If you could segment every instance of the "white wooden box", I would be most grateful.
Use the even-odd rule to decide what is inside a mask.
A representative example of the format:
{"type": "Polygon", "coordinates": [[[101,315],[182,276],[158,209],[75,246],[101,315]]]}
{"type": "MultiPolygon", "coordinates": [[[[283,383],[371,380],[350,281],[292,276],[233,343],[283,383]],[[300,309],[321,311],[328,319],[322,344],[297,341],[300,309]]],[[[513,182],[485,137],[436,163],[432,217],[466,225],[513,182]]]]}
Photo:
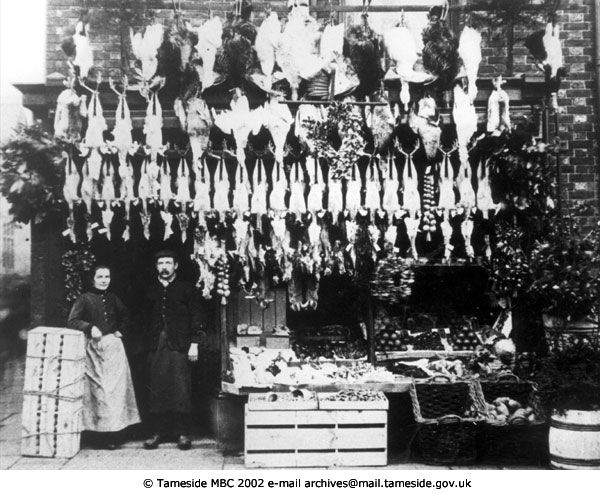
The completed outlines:
{"type": "Polygon", "coordinates": [[[302,411],[286,410],[268,411],[264,410],[252,411],[246,405],[245,416],[245,466],[250,467],[324,467],[347,466],[381,466],[387,464],[387,410],[306,410],[302,411]]]}
{"type": "Polygon", "coordinates": [[[56,457],[73,457],[79,450],[82,405],[85,381],[85,336],[82,332],[63,328],[39,327],[29,332],[25,373],[22,424],[22,454],[29,456],[56,457]]]}

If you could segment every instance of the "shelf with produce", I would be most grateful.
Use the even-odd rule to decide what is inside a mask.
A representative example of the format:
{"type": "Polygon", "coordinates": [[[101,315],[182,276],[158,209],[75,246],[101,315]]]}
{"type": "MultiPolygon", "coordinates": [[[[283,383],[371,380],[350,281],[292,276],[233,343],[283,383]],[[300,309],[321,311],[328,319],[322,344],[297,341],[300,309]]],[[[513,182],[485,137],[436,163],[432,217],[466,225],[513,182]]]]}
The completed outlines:
{"type": "Polygon", "coordinates": [[[380,362],[392,360],[432,358],[452,358],[469,357],[474,353],[471,351],[447,351],[425,350],[415,350],[411,351],[400,351],[380,352],[376,352],[377,361],[380,362]]]}
{"type": "Polygon", "coordinates": [[[388,393],[403,393],[408,392],[413,379],[403,378],[399,376],[397,380],[393,382],[386,382],[350,383],[340,382],[329,384],[308,384],[295,386],[275,385],[260,387],[237,386],[236,384],[223,381],[221,388],[223,392],[240,396],[244,396],[252,393],[283,392],[288,392],[300,388],[315,392],[332,393],[342,391],[368,391],[388,393]]]}

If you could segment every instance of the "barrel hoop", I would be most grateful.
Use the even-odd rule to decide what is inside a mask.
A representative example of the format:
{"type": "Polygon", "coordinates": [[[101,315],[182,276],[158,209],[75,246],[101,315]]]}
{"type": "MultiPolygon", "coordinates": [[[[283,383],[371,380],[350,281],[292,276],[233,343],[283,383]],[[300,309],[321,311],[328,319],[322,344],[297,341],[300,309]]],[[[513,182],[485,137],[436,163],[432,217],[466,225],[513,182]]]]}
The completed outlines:
{"type": "Polygon", "coordinates": [[[577,466],[581,466],[600,467],[600,459],[578,459],[566,458],[556,455],[550,454],[550,460],[557,463],[568,465],[577,466]]]}
{"type": "Polygon", "coordinates": [[[551,419],[550,424],[551,428],[581,432],[600,432],[600,424],[580,424],[566,423],[558,421],[551,419]]]}

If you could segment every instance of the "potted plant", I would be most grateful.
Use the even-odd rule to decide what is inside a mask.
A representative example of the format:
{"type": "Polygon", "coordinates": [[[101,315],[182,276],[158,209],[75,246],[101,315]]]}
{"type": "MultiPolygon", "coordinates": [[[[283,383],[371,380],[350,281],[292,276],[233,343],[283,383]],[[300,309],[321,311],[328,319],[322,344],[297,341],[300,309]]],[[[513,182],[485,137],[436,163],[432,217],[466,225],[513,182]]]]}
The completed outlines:
{"type": "Polygon", "coordinates": [[[556,468],[571,469],[597,469],[600,465],[600,347],[597,342],[587,342],[570,338],[562,348],[554,351],[540,361],[531,378],[536,382],[541,403],[550,419],[549,448],[551,465],[556,468]]]}
{"type": "MultiPolygon", "coordinates": [[[[529,307],[542,315],[548,343],[552,348],[558,348],[565,343],[565,337],[572,336],[592,341],[598,338],[600,298],[600,223],[587,231],[582,228],[581,221],[571,215],[552,216],[547,219],[547,226],[543,235],[535,241],[534,246],[528,254],[529,277],[531,281],[526,290],[529,307]]],[[[585,212],[582,208],[578,207],[577,214],[585,212]]]]}

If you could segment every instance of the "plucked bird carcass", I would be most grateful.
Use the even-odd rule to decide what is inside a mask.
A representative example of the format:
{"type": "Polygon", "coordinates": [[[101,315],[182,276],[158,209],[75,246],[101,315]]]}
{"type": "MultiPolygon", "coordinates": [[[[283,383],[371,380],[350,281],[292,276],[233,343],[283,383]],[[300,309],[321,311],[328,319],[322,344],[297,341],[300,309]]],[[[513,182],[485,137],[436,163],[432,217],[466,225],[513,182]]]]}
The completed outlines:
{"type": "Polygon", "coordinates": [[[271,210],[278,212],[282,212],[286,210],[285,200],[285,196],[288,189],[288,184],[283,166],[280,161],[275,161],[272,171],[271,180],[272,186],[272,190],[269,197],[269,206],[271,210]]]}
{"type": "Polygon", "coordinates": [[[360,23],[349,27],[345,33],[344,55],[350,59],[356,73],[360,82],[359,86],[355,92],[357,98],[371,94],[379,88],[383,73],[380,61],[381,57],[381,49],[378,36],[375,32],[369,25],[367,15],[364,14],[360,23]]]}
{"type": "Polygon", "coordinates": [[[272,97],[269,102],[266,102],[263,107],[262,116],[263,125],[265,126],[271,135],[275,148],[274,152],[275,160],[280,163],[283,163],[285,145],[289,131],[294,121],[294,119],[289,109],[287,104],[281,104],[276,98],[272,97]]]}
{"type": "Polygon", "coordinates": [[[498,76],[493,79],[494,88],[488,100],[487,117],[487,131],[496,134],[511,129],[510,108],[510,100],[508,94],[502,89],[502,85],[504,82],[502,76],[498,76]]]}
{"type": "Polygon", "coordinates": [[[459,148],[460,166],[456,178],[459,194],[459,203],[465,210],[468,217],[476,204],[476,197],[472,183],[472,171],[469,159],[469,154],[467,148],[459,148]]]}
{"type": "Polygon", "coordinates": [[[171,175],[170,166],[166,158],[163,163],[161,168],[160,185],[160,192],[159,197],[162,203],[164,208],[167,208],[170,202],[173,197],[173,193],[171,183],[171,175]]]}
{"type": "Polygon", "coordinates": [[[459,40],[458,51],[468,82],[468,94],[471,102],[473,103],[477,95],[477,85],[476,83],[480,64],[482,59],[481,44],[481,34],[476,30],[469,26],[465,26],[462,31],[459,40]]]}
{"type": "Polygon", "coordinates": [[[462,147],[466,147],[474,133],[477,131],[477,117],[475,108],[468,94],[463,89],[460,84],[456,84],[453,91],[454,97],[452,116],[456,127],[458,145],[462,147]]]}
{"type": "Polygon", "coordinates": [[[219,17],[212,17],[199,27],[197,31],[198,38],[198,42],[196,46],[196,50],[202,61],[202,77],[201,79],[203,90],[213,85],[215,81],[215,75],[214,70],[217,53],[222,45],[223,26],[219,17]]]}
{"type": "Polygon", "coordinates": [[[141,64],[141,69],[139,73],[143,81],[150,81],[156,73],[158,66],[158,58],[157,60],[158,51],[163,41],[164,31],[164,26],[157,21],[145,28],[144,33],[139,32],[135,34],[130,29],[130,36],[133,54],[141,64]]]}
{"type": "Polygon", "coordinates": [[[238,89],[236,89],[230,103],[230,109],[214,115],[214,119],[215,125],[221,129],[224,133],[229,134],[233,133],[236,144],[236,156],[239,163],[245,164],[246,158],[245,150],[250,133],[257,134],[262,126],[262,120],[263,112],[255,110],[251,111],[247,97],[238,89]]]}
{"type": "Polygon", "coordinates": [[[162,128],[163,123],[162,108],[156,91],[150,94],[144,124],[143,131],[145,135],[146,145],[151,149],[151,154],[155,156],[161,148],[163,143],[162,128]]]}
{"type": "Polygon", "coordinates": [[[567,71],[564,62],[559,35],[560,29],[558,23],[548,22],[544,30],[531,34],[525,41],[525,45],[538,62],[538,67],[545,73],[545,78],[547,95],[551,97],[551,103],[553,108],[558,109],[557,94],[562,78],[566,77],[567,71]]]}
{"type": "Polygon", "coordinates": [[[307,210],[314,214],[315,214],[323,209],[323,199],[325,183],[323,174],[319,160],[312,155],[311,155],[306,158],[306,166],[310,182],[309,192],[307,200],[307,210]]]}
{"type": "Polygon", "coordinates": [[[412,130],[419,135],[423,144],[427,156],[430,160],[434,159],[439,148],[441,135],[440,118],[435,101],[431,96],[425,96],[419,100],[415,107],[411,111],[409,118],[409,124],[412,130]]]}
{"type": "Polygon", "coordinates": [[[63,41],[62,48],[65,53],[71,60],[72,65],[75,67],[75,74],[82,79],[86,78],[90,70],[94,65],[93,52],[89,37],[90,31],[90,25],[87,18],[82,18],[76,25],[75,30],[73,35],[63,41]]]}
{"type": "Polygon", "coordinates": [[[130,110],[126,100],[126,93],[119,93],[117,107],[115,115],[115,124],[112,132],[114,139],[114,144],[118,150],[119,160],[121,164],[125,163],[128,150],[130,149],[133,143],[132,134],[131,132],[133,127],[131,117],[130,110]]]}
{"type": "Polygon", "coordinates": [[[99,97],[99,92],[93,90],[88,107],[88,125],[85,136],[85,142],[88,147],[95,148],[101,147],[104,143],[104,138],[103,133],[107,128],[106,121],[103,115],[103,109],[99,97]]]}
{"type": "Polygon", "coordinates": [[[85,95],[79,96],[72,87],[69,87],[62,91],[57,99],[57,103],[54,122],[54,136],[69,140],[77,141],[81,138],[82,122],[82,117],[87,116],[86,99],[85,95]]]}
{"type": "Polygon", "coordinates": [[[344,24],[342,23],[336,25],[330,22],[326,24],[326,25],[323,31],[320,42],[320,54],[326,69],[331,64],[332,64],[343,54],[344,38],[344,24]]]}
{"type": "Polygon", "coordinates": [[[415,81],[415,75],[414,66],[418,59],[417,47],[413,36],[409,29],[405,26],[401,24],[385,31],[383,35],[383,42],[389,57],[395,63],[394,72],[399,77],[401,85],[400,100],[403,104],[406,112],[408,111],[410,100],[409,81],[415,81]]]}
{"type": "Polygon", "coordinates": [[[280,41],[281,33],[281,25],[277,12],[271,12],[263,21],[258,30],[255,43],[255,48],[260,65],[265,78],[264,88],[270,89],[272,85],[272,76],[275,64],[275,53],[280,41]]]}
{"type": "Polygon", "coordinates": [[[320,35],[317,21],[309,15],[307,10],[297,6],[293,6],[281,36],[276,52],[276,62],[280,67],[291,88],[292,99],[298,99],[298,90],[301,79],[310,79],[318,74],[323,67],[323,61],[319,55],[319,41],[320,35]]]}
{"type": "Polygon", "coordinates": [[[106,159],[104,162],[102,167],[103,171],[102,189],[101,194],[101,199],[109,203],[113,202],[116,198],[114,178],[111,168],[112,168],[110,160],[106,159]]]}

